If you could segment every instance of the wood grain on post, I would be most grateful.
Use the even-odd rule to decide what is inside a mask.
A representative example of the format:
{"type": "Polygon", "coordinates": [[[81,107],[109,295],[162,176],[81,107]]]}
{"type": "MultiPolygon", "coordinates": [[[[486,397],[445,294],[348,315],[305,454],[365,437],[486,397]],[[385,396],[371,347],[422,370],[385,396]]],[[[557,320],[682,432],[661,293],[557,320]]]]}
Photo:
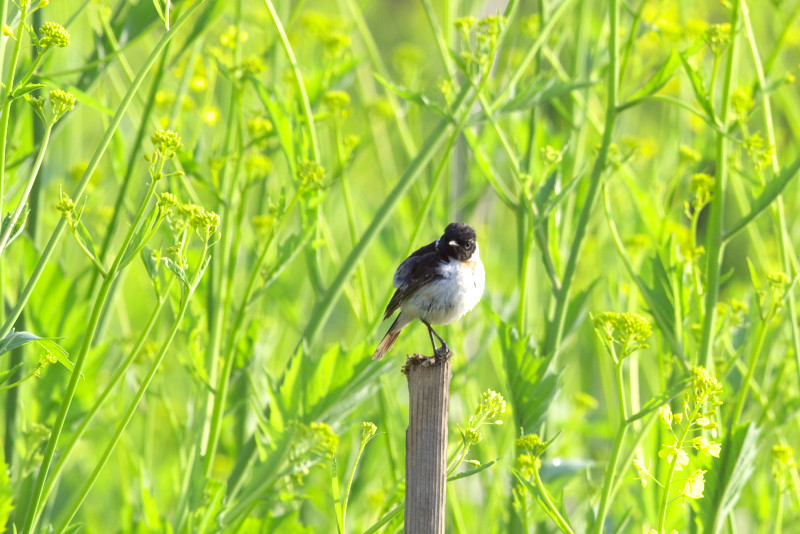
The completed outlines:
{"type": "Polygon", "coordinates": [[[450,353],[433,357],[415,356],[409,358],[404,371],[408,376],[410,409],[406,443],[406,487],[405,534],[445,534],[449,389],[452,373],[450,353]]]}

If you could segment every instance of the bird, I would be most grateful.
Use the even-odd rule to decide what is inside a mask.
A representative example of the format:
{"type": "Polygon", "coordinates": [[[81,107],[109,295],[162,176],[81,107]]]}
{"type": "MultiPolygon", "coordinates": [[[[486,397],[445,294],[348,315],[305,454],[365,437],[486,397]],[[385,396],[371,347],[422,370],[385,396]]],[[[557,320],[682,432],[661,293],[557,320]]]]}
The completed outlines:
{"type": "Polygon", "coordinates": [[[432,325],[446,325],[458,320],[477,305],[483,293],[485,284],[485,270],[481,260],[476,231],[467,224],[455,222],[448,225],[439,239],[418,249],[402,262],[395,272],[394,279],[395,292],[385,310],[384,321],[400,309],[399,313],[375,351],[372,360],[381,359],[394,345],[402,330],[417,318],[427,327],[435,356],[451,351],[442,337],[433,329],[432,325]],[[434,335],[442,345],[437,349],[434,335]]]}

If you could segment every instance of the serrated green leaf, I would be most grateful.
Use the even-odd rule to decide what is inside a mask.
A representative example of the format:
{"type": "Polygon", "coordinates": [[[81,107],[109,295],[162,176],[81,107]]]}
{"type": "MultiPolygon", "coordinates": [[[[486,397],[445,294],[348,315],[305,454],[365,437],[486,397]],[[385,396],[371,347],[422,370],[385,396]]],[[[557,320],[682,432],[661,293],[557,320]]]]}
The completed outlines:
{"type": "Polygon", "coordinates": [[[520,337],[516,329],[497,318],[505,371],[511,403],[515,417],[515,426],[531,432],[540,426],[547,412],[551,401],[559,389],[559,375],[550,369],[553,356],[538,356],[529,336],[520,337]]]}

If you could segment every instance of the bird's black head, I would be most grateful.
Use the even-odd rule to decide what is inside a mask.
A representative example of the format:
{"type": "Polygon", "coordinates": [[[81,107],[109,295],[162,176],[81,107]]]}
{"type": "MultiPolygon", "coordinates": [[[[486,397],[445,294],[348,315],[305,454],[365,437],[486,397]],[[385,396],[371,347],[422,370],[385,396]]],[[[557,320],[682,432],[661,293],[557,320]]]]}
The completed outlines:
{"type": "Polygon", "coordinates": [[[471,226],[461,223],[451,223],[446,228],[442,237],[438,240],[436,245],[438,251],[450,257],[463,261],[468,261],[477,249],[476,232],[471,226]]]}

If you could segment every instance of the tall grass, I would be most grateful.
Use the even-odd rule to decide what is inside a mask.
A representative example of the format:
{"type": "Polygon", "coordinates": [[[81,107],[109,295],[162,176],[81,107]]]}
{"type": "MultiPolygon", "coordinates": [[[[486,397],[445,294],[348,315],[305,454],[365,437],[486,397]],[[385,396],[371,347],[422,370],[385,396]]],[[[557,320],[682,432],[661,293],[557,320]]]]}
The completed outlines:
{"type": "Polygon", "coordinates": [[[800,338],[796,301],[798,152],[793,133],[800,124],[792,67],[798,62],[797,3],[600,2],[587,0],[483,2],[234,1],[77,3],[0,1],[4,21],[0,44],[0,296],[5,468],[0,469],[0,518],[10,531],[339,532],[399,531],[402,527],[407,389],[399,370],[403,354],[425,349],[425,330],[410,327],[389,359],[371,361],[395,267],[409,252],[437,238],[448,221],[463,220],[477,227],[488,288],[479,308],[443,332],[455,351],[447,527],[454,532],[790,531],[800,509],[800,480],[792,446],[799,440],[800,338]]]}

